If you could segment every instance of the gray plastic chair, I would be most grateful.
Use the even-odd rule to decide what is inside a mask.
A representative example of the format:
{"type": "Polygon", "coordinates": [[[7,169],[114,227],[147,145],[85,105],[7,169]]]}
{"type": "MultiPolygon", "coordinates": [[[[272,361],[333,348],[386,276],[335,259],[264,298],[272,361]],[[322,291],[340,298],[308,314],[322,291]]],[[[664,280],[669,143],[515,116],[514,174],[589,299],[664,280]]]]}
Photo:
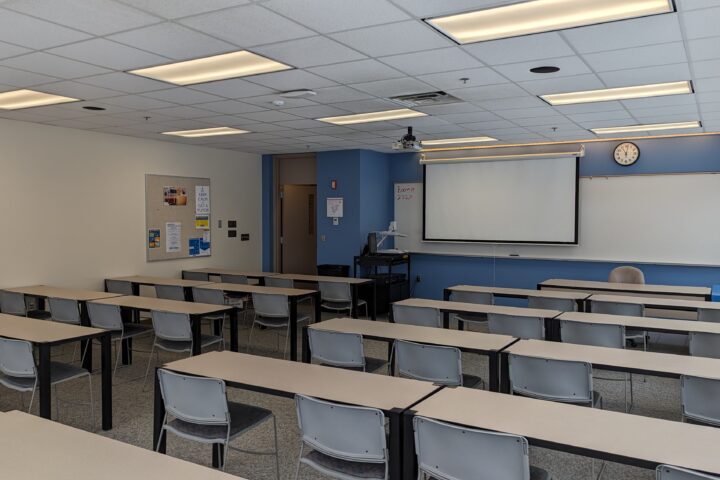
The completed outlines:
{"type": "Polygon", "coordinates": [[[608,278],[608,282],[617,283],[644,284],[645,280],[643,272],[638,268],[630,266],[621,266],[613,269],[610,273],[608,278]]]}
{"type": "Polygon", "coordinates": [[[690,420],[707,425],[720,426],[720,402],[717,401],[720,397],[720,380],[714,379],[682,375],[681,380],[682,414],[682,421],[690,420]]]}
{"type": "Polygon", "coordinates": [[[280,476],[277,437],[277,429],[275,417],[271,411],[260,407],[228,401],[225,383],[219,379],[182,375],[162,369],[157,371],[161,393],[166,410],[159,438],[155,450],[159,450],[160,443],[167,431],[182,438],[205,444],[224,445],[225,449],[222,464],[222,470],[226,468],[228,451],[232,449],[246,453],[275,456],[276,472],[278,480],[280,476]],[[272,419],[274,434],[274,449],[270,451],[259,451],[240,449],[231,446],[230,442],[241,435],[263,424],[272,419]]]}
{"type": "Polygon", "coordinates": [[[536,339],[543,340],[545,337],[545,326],[543,318],[492,313],[487,315],[488,319],[488,328],[491,333],[508,335],[524,339],[536,339]]]}
{"type": "MultiPolygon", "coordinates": [[[[644,317],[644,305],[640,304],[619,302],[617,301],[598,301],[590,298],[590,309],[592,313],[597,313],[628,316],[644,317]]],[[[636,341],[641,340],[643,345],[643,349],[647,351],[647,332],[635,330],[626,331],[626,340],[634,344],[636,341]]]]}
{"type": "MultiPolygon", "coordinates": [[[[155,353],[156,363],[158,363],[159,350],[177,353],[188,353],[192,356],[193,346],[193,338],[190,318],[188,314],[168,312],[154,310],[151,312],[152,318],[152,322],[155,336],[149,357],[145,376],[143,384],[143,389],[146,383],[153,357],[155,353]]],[[[223,344],[223,339],[219,336],[201,334],[200,339],[201,345],[201,349],[217,344],[222,348],[223,344]]]]}
{"type": "Polygon", "coordinates": [[[413,420],[414,435],[419,474],[418,479],[487,480],[552,480],[552,476],[546,471],[529,465],[529,442],[523,437],[514,435],[467,428],[438,421],[417,415],[413,420]]]}
{"type": "Polygon", "coordinates": [[[106,279],[105,282],[106,291],[110,293],[115,293],[130,296],[134,295],[132,283],[128,281],[120,280],[106,279]]]}
{"type": "MultiPolygon", "coordinates": [[[[494,298],[491,293],[481,292],[451,291],[449,298],[450,301],[468,303],[492,305],[494,302],[494,298]]],[[[480,324],[484,323],[488,321],[486,314],[479,313],[475,314],[471,313],[464,313],[460,314],[450,314],[450,320],[456,320],[459,327],[461,322],[466,322],[480,324]]]]}
{"type": "Polygon", "coordinates": [[[200,272],[184,271],[182,274],[183,279],[188,280],[200,281],[204,281],[209,282],[209,274],[204,272],[200,272]]]}
{"type": "Polygon", "coordinates": [[[273,276],[265,276],[264,279],[264,284],[265,286],[281,288],[295,288],[293,279],[273,276]]]}
{"type": "Polygon", "coordinates": [[[27,306],[25,295],[23,293],[4,291],[0,291],[0,312],[11,315],[22,316],[39,319],[46,319],[50,318],[50,313],[43,310],[29,310],[27,306]]]}
{"type": "Polygon", "coordinates": [[[184,288],[180,286],[170,285],[155,285],[156,298],[164,299],[180,301],[186,301],[184,288]]]}
{"type": "Polygon", "coordinates": [[[460,349],[452,347],[422,344],[401,340],[395,340],[393,347],[395,369],[399,376],[409,378],[431,382],[440,385],[474,387],[482,383],[482,378],[462,373],[462,362],[460,349]]]}
{"type": "Polygon", "coordinates": [[[586,362],[560,360],[509,354],[509,374],[512,393],[534,398],[565,403],[569,403],[602,408],[602,398],[599,393],[593,390],[592,371],[592,366],[586,362]]]}
{"type": "MultiPolygon", "coordinates": [[[[318,283],[321,296],[321,307],[336,312],[347,311],[350,315],[352,307],[352,290],[349,283],[339,282],[335,282],[319,281],[318,283]]],[[[368,306],[366,301],[357,298],[357,308],[364,307],[365,316],[368,317],[368,306]]]]}
{"type": "Polygon", "coordinates": [[[311,354],[311,359],[321,364],[331,366],[372,372],[384,366],[386,362],[382,360],[365,356],[364,352],[363,337],[359,334],[322,330],[310,328],[308,332],[309,345],[311,354]]]}
{"type": "Polygon", "coordinates": [[[689,332],[689,352],[691,356],[696,356],[712,358],[720,358],[720,334],[703,332],[689,332]]]}
{"type": "Polygon", "coordinates": [[[698,308],[698,321],[712,322],[716,323],[720,322],[720,309],[712,309],[698,308]]]}
{"type": "Polygon", "coordinates": [[[668,465],[659,465],[656,470],[656,480],[720,480],[720,477],[705,474],[681,468],[668,465]]]}
{"type": "MultiPolygon", "coordinates": [[[[32,392],[28,410],[31,411],[38,382],[38,375],[33,354],[33,348],[31,342],[4,338],[0,338],[0,384],[21,393],[32,392]]],[[[94,431],[95,425],[95,420],[92,381],[92,376],[88,370],[65,363],[51,362],[50,367],[50,384],[54,387],[59,384],[82,377],[88,377],[92,426],[94,431]]],[[[59,398],[55,388],[56,410],[59,416],[59,398]]]]}
{"type": "Polygon", "coordinates": [[[226,274],[221,274],[220,277],[222,283],[241,284],[245,284],[245,285],[249,284],[248,277],[244,275],[226,274]]]}
{"type": "Polygon", "coordinates": [[[131,323],[125,324],[122,319],[121,310],[120,306],[88,302],[87,306],[90,323],[92,327],[104,329],[111,331],[111,342],[115,344],[116,352],[116,359],[113,371],[113,379],[117,370],[122,350],[122,341],[146,335],[152,332],[152,328],[148,326],[135,323],[131,323]]]}
{"type": "Polygon", "coordinates": [[[421,326],[443,328],[443,315],[439,309],[430,307],[411,306],[392,303],[393,315],[393,323],[421,326]]]}
{"type": "MultiPolygon", "coordinates": [[[[254,314],[248,341],[248,352],[252,342],[252,337],[255,326],[260,325],[267,328],[278,329],[285,329],[287,333],[286,338],[283,356],[286,354],[289,341],[290,341],[290,311],[287,295],[278,294],[256,293],[252,293],[252,300],[254,307],[254,314]]],[[[310,316],[297,312],[297,323],[310,322],[310,316]]],[[[279,341],[279,332],[278,334],[278,343],[279,341]]]]}
{"type": "Polygon", "coordinates": [[[385,417],[381,410],[333,403],[301,395],[296,395],[297,416],[301,433],[301,449],[294,477],[297,480],[301,465],[306,465],[323,474],[337,479],[350,480],[389,479],[388,460],[388,449],[386,444],[385,417]],[[313,450],[305,453],[307,447],[313,450]]]}
{"type": "Polygon", "coordinates": [[[52,320],[58,322],[79,325],[81,324],[81,320],[79,303],[75,300],[50,297],[48,298],[50,311],[52,320]]]}
{"type": "Polygon", "coordinates": [[[528,302],[528,307],[530,308],[554,310],[558,310],[564,312],[571,312],[577,310],[577,302],[572,299],[545,297],[529,297],[528,302]]]}

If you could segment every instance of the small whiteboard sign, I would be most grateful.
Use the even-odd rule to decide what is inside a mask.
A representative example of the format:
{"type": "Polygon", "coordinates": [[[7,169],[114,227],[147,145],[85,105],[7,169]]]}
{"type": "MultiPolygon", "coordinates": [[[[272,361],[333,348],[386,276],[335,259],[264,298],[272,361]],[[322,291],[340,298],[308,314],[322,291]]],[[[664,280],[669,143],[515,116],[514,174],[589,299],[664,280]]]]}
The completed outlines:
{"type": "Polygon", "coordinates": [[[343,197],[329,197],[326,199],[327,205],[327,217],[332,218],[343,218],[343,197]]]}
{"type": "Polygon", "coordinates": [[[395,201],[413,201],[415,197],[417,189],[417,184],[413,183],[396,183],[395,186],[395,201]]]}

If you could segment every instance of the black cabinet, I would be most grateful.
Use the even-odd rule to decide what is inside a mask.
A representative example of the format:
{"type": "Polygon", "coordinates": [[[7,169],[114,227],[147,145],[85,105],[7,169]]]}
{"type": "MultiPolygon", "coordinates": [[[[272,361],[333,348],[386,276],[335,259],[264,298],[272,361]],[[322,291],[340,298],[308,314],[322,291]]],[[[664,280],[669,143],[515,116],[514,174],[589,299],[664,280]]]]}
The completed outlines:
{"type": "Polygon", "coordinates": [[[377,313],[385,313],[389,311],[389,304],[409,297],[410,293],[411,266],[409,253],[403,254],[387,254],[365,255],[354,257],[354,276],[374,279],[376,283],[377,313]]]}

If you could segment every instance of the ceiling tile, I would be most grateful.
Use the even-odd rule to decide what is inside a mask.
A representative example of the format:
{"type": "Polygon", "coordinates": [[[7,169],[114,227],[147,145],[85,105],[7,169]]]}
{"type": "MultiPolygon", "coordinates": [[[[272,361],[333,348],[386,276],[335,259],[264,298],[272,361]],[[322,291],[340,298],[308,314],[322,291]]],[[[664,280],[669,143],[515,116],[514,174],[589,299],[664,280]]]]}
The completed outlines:
{"type": "Polygon", "coordinates": [[[4,7],[53,22],[62,25],[80,30],[96,35],[105,35],[116,32],[140,27],[161,21],[156,17],[119,3],[108,0],[53,0],[50,9],[46,0],[14,0],[3,3],[4,7]]]}
{"type": "MultiPolygon", "coordinates": [[[[299,120],[294,120],[277,122],[275,125],[285,127],[283,128],[293,129],[314,128],[322,126],[327,125],[326,123],[320,122],[316,120],[308,119],[297,119],[299,120]]],[[[284,135],[290,135],[290,133],[283,132],[284,135]]]]}
{"type": "Polygon", "coordinates": [[[442,90],[447,90],[455,88],[470,88],[476,86],[495,84],[506,83],[507,79],[500,75],[490,68],[477,68],[473,69],[466,69],[455,71],[430,74],[418,76],[419,79],[442,90]],[[463,78],[468,80],[461,81],[463,78]]]}
{"type": "MultiPolygon", "coordinates": [[[[174,23],[164,23],[117,34],[107,38],[123,44],[154,53],[175,60],[183,60],[196,58],[234,51],[238,49],[236,46],[174,23]]],[[[157,62],[155,64],[169,63],[168,60],[157,62]]]]}
{"type": "Polygon", "coordinates": [[[278,43],[272,45],[256,47],[254,52],[295,67],[307,67],[353,61],[366,58],[366,56],[339,43],[322,36],[316,36],[307,38],[278,43]]]}
{"type": "Polygon", "coordinates": [[[27,87],[40,84],[53,82],[59,80],[56,78],[16,69],[0,66],[0,84],[5,85],[9,85],[15,87],[27,87]]]}
{"type": "Polygon", "coordinates": [[[168,89],[145,93],[144,96],[174,103],[188,105],[218,101],[224,99],[221,97],[184,87],[178,87],[168,89]]]}
{"type": "Polygon", "coordinates": [[[560,115],[552,115],[550,116],[543,116],[513,119],[513,122],[523,127],[536,127],[545,126],[548,131],[552,131],[552,128],[564,125],[566,126],[574,124],[565,117],[560,115]]]}
{"type": "Polygon", "coordinates": [[[714,92],[708,92],[700,93],[696,94],[697,100],[698,98],[700,104],[710,103],[715,102],[720,102],[720,91],[716,91],[714,92]]]}
{"type": "Polygon", "coordinates": [[[681,81],[691,79],[689,68],[687,63],[678,63],[678,64],[630,69],[611,72],[603,72],[597,75],[610,87],[615,87],[681,81]]]}
{"type": "Polygon", "coordinates": [[[173,106],[166,108],[154,109],[152,113],[156,113],[162,115],[187,119],[193,119],[214,116],[215,113],[204,109],[187,106],[173,106]]]}
{"type": "Polygon", "coordinates": [[[224,100],[208,103],[202,103],[194,106],[213,112],[232,115],[248,113],[261,111],[266,109],[259,106],[246,103],[234,100],[224,100]]]}
{"type": "MultiPolygon", "coordinates": [[[[691,94],[689,95],[677,95],[657,97],[633,99],[629,100],[625,100],[621,102],[625,107],[631,110],[635,108],[650,108],[681,105],[696,105],[696,100],[697,94],[691,94]]],[[[602,103],[616,103],[614,102],[599,102],[602,103]]]]}
{"type": "Polygon", "coordinates": [[[104,99],[103,102],[113,105],[139,110],[149,110],[176,106],[171,103],[149,98],[138,95],[126,95],[104,99]]]}
{"type": "Polygon", "coordinates": [[[682,41],[682,36],[677,16],[673,14],[665,14],[600,24],[592,26],[576,28],[563,31],[562,35],[578,52],[583,53],[595,52],[607,50],[617,50],[625,48],[663,43],[682,41]]]}
{"type": "MultiPolygon", "coordinates": [[[[697,62],[693,62],[693,67],[695,78],[699,79],[711,77],[715,77],[720,76],[720,59],[716,60],[709,60],[697,62]]],[[[0,78],[0,82],[2,81],[0,78]]]]}
{"type": "Polygon", "coordinates": [[[368,59],[334,65],[322,66],[308,69],[308,71],[340,83],[358,83],[403,77],[402,73],[373,59],[368,59]]]}
{"type": "Polygon", "coordinates": [[[496,112],[498,115],[506,119],[511,119],[529,118],[551,116],[557,115],[557,112],[551,107],[547,105],[543,106],[528,108],[510,109],[496,112]]]}
{"type": "MultiPolygon", "coordinates": [[[[90,77],[86,77],[79,80],[80,83],[93,85],[114,90],[130,93],[136,93],[167,89],[170,85],[166,83],[153,80],[121,72],[117,72],[90,77]]],[[[0,84],[2,81],[2,77],[0,77],[0,84]]]]}
{"type": "Polygon", "coordinates": [[[583,56],[584,60],[597,72],[617,70],[650,66],[665,65],[686,62],[687,58],[683,42],[675,42],[666,44],[629,48],[621,50],[609,51],[587,54],[583,56]]]}
{"type": "Polygon", "coordinates": [[[526,95],[526,92],[516,85],[508,83],[506,84],[501,84],[451,90],[447,92],[463,100],[470,102],[513,97],[526,95]]]}
{"type": "Polygon", "coordinates": [[[305,118],[313,118],[311,119],[345,115],[349,112],[332,106],[319,105],[311,106],[286,109],[282,111],[290,114],[305,118]]]}
{"type": "Polygon", "coordinates": [[[44,49],[90,38],[90,35],[41,20],[7,10],[3,10],[0,16],[0,40],[33,49],[44,49]]]}
{"type": "Polygon", "coordinates": [[[250,0],[175,0],[169,1],[147,0],[119,0],[123,3],[168,19],[172,19],[204,13],[225,8],[243,5],[250,3],[250,0]]]}
{"type": "Polygon", "coordinates": [[[108,89],[79,83],[71,81],[61,81],[42,85],[42,91],[48,93],[89,100],[123,95],[123,92],[108,89]]]}
{"type": "Polygon", "coordinates": [[[393,0],[394,3],[416,16],[421,17],[437,16],[487,8],[500,4],[513,2],[516,0],[452,0],[430,1],[406,0],[393,0]]]}
{"type": "Polygon", "coordinates": [[[311,36],[315,33],[296,23],[257,5],[248,5],[190,17],[180,20],[182,24],[233,43],[244,48],[258,45],[311,36]]]}
{"type": "Polygon", "coordinates": [[[696,104],[692,104],[688,105],[683,105],[667,106],[647,108],[636,108],[630,109],[630,113],[635,117],[643,117],[669,115],[681,115],[688,114],[696,116],[698,115],[698,109],[696,104]]]}
{"type": "Polygon", "coordinates": [[[246,77],[248,81],[279,91],[286,91],[309,88],[310,89],[336,85],[332,81],[302,70],[288,70],[278,72],[246,77]]]}
{"type": "MultiPolygon", "coordinates": [[[[258,106],[264,109],[272,109],[276,110],[307,106],[314,106],[318,104],[315,101],[303,98],[283,98],[279,93],[277,94],[264,95],[247,98],[243,98],[242,101],[252,105],[258,106]],[[277,105],[273,103],[279,100],[282,101],[283,105],[277,105]]],[[[307,97],[315,99],[317,97],[307,97]]]]}
{"type": "Polygon", "coordinates": [[[372,82],[354,84],[348,85],[351,87],[379,97],[389,97],[433,91],[433,88],[427,84],[412,78],[406,77],[397,79],[383,80],[372,82]]]}
{"type": "Polygon", "coordinates": [[[688,41],[689,53],[692,61],[700,61],[720,58],[720,38],[716,37],[712,37],[710,38],[697,39],[688,41]]]}
{"type": "Polygon", "coordinates": [[[9,44],[4,42],[0,42],[0,59],[2,59],[15,56],[20,55],[31,52],[31,50],[26,48],[14,45],[9,44]]]}
{"type": "Polygon", "coordinates": [[[492,66],[505,64],[539,60],[573,55],[575,53],[558,33],[550,32],[505,39],[482,42],[466,45],[462,48],[485,63],[492,66]]]}
{"type": "Polygon", "coordinates": [[[64,57],[117,70],[126,70],[161,64],[169,62],[168,58],[160,56],[113,42],[102,38],[93,39],[52,49],[47,52],[64,57]]]}
{"type": "Polygon", "coordinates": [[[110,71],[104,68],[98,67],[85,63],[67,59],[54,55],[42,52],[37,52],[4,60],[0,64],[7,67],[15,68],[55,77],[69,79],[101,74],[110,71]]]}
{"type": "Polygon", "coordinates": [[[273,89],[253,83],[243,79],[232,79],[212,82],[194,85],[189,88],[210,93],[228,98],[241,98],[269,94],[273,92],[273,89]]]}
{"type": "Polygon", "coordinates": [[[528,108],[546,106],[547,104],[543,101],[535,96],[517,96],[519,97],[473,102],[477,105],[483,108],[491,111],[512,109],[519,108],[528,108]]]}
{"type": "Polygon", "coordinates": [[[577,122],[583,122],[599,120],[632,120],[631,115],[624,110],[618,110],[614,111],[572,114],[566,116],[571,120],[577,122]]]}
{"type": "Polygon", "coordinates": [[[486,121],[499,120],[500,118],[496,115],[490,112],[482,111],[475,112],[440,115],[440,118],[449,122],[457,124],[482,122],[486,121]]]}
{"type": "Polygon", "coordinates": [[[390,56],[380,58],[379,60],[409,75],[419,75],[440,72],[447,72],[464,69],[470,69],[482,66],[482,63],[464,51],[459,47],[451,47],[434,50],[390,56]]]}
{"type": "Polygon", "coordinates": [[[410,17],[392,4],[385,0],[270,0],[263,3],[265,7],[275,11],[321,33],[328,33],[364,27],[409,19],[410,17]]]}
{"type": "Polygon", "coordinates": [[[496,66],[494,69],[512,81],[552,80],[563,77],[580,75],[592,72],[583,61],[577,56],[570,57],[554,58],[539,62],[539,61],[526,62],[496,66]],[[559,67],[560,71],[555,73],[539,74],[531,72],[529,69],[548,65],[559,67]]]}
{"type": "Polygon", "coordinates": [[[463,124],[463,127],[474,131],[487,131],[495,129],[514,128],[517,126],[509,120],[494,120],[492,121],[487,121],[471,123],[467,123],[463,124]]]}
{"type": "Polygon", "coordinates": [[[280,111],[272,110],[267,110],[259,112],[243,114],[242,117],[251,120],[258,122],[280,122],[284,121],[297,120],[298,118],[297,116],[286,113],[280,111]]]}
{"type": "Polygon", "coordinates": [[[717,0],[683,0],[677,4],[681,11],[688,11],[717,6],[717,0]]]}
{"type": "Polygon", "coordinates": [[[460,113],[474,112],[480,110],[478,106],[471,103],[463,102],[458,103],[423,106],[417,107],[414,109],[432,115],[438,115],[460,113]]]}
{"type": "Polygon", "coordinates": [[[371,99],[367,100],[363,100],[344,102],[340,102],[333,104],[333,106],[352,113],[364,113],[378,111],[389,110],[398,108],[398,104],[388,100],[378,99],[371,99]]]}
{"type": "Polygon", "coordinates": [[[520,82],[519,85],[530,93],[537,95],[556,93],[560,93],[598,89],[601,89],[606,87],[596,75],[592,74],[586,74],[569,77],[563,77],[550,79],[536,80],[520,82]]]}
{"type": "Polygon", "coordinates": [[[615,101],[606,101],[604,102],[597,102],[580,104],[556,106],[552,107],[558,112],[566,115],[570,114],[587,113],[622,110],[625,107],[623,102],[615,101]]]}
{"type": "Polygon", "coordinates": [[[428,50],[452,45],[450,40],[440,35],[430,27],[419,21],[412,21],[403,22],[372,27],[332,34],[331,37],[370,56],[375,57],[428,50]]]}
{"type": "Polygon", "coordinates": [[[715,8],[710,8],[688,12],[681,13],[683,23],[685,27],[687,38],[692,39],[707,37],[711,37],[720,35],[718,28],[720,21],[720,7],[715,8]]]}
{"type": "MultiPolygon", "coordinates": [[[[255,132],[274,132],[281,131],[285,130],[285,127],[279,126],[274,124],[266,123],[256,123],[252,124],[245,124],[244,129],[255,132]]],[[[208,121],[209,119],[207,118],[203,121],[208,121]]]]}
{"type": "Polygon", "coordinates": [[[315,102],[327,104],[347,101],[361,100],[371,98],[369,94],[344,86],[337,86],[335,87],[329,87],[317,89],[315,90],[317,94],[314,98],[315,102]]]}

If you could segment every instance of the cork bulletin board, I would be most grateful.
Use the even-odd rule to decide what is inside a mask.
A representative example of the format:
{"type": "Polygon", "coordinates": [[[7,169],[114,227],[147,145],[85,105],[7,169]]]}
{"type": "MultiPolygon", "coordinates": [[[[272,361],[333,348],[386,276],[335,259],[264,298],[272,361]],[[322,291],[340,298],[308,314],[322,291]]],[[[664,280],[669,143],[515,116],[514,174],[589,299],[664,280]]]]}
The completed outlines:
{"type": "Polygon", "coordinates": [[[210,178],[201,178],[147,174],[145,178],[146,221],[145,243],[148,261],[156,261],[211,255],[211,240],[210,236],[211,218],[210,178]]]}

